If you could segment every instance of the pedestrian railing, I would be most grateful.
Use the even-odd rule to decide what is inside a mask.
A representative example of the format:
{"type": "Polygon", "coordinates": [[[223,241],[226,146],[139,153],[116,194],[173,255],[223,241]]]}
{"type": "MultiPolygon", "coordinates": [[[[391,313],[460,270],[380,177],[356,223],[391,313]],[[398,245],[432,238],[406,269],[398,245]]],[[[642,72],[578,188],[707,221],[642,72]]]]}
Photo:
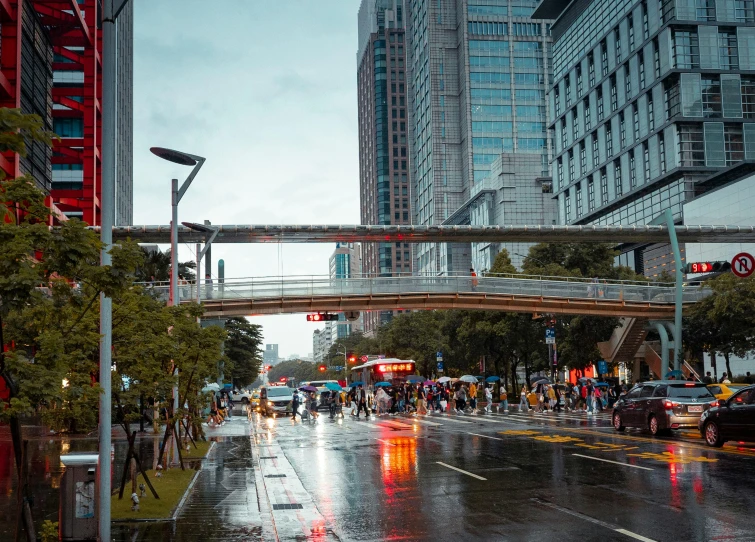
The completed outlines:
{"type": "MultiPolygon", "coordinates": [[[[310,276],[267,277],[232,279],[227,279],[221,284],[199,284],[200,301],[217,300],[316,297],[321,296],[371,296],[405,294],[478,294],[521,296],[583,300],[663,304],[673,304],[675,300],[675,289],[672,285],[625,281],[619,281],[512,275],[475,277],[465,276],[446,276],[432,277],[422,276],[337,278],[310,276]]],[[[683,303],[695,303],[710,294],[710,290],[696,285],[683,288],[683,303]]],[[[178,285],[180,301],[185,302],[197,299],[196,283],[178,285]]],[[[168,299],[169,285],[164,282],[144,285],[162,299],[168,299]]]]}

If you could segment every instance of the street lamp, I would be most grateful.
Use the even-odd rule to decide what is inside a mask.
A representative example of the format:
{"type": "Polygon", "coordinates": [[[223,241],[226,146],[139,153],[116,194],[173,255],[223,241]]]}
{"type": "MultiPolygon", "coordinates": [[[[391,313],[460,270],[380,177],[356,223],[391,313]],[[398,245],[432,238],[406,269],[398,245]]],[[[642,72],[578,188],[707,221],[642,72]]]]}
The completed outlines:
{"type": "Polygon", "coordinates": [[[153,147],[149,150],[157,156],[173,163],[188,166],[194,166],[191,172],[179,189],[177,179],[172,179],[171,194],[172,217],[171,222],[171,268],[169,306],[178,305],[180,301],[177,288],[178,276],[178,259],[177,255],[178,233],[178,205],[187,190],[206,160],[202,157],[160,147],[153,147]]]}
{"type": "MultiPolygon", "coordinates": [[[[157,156],[172,163],[188,166],[194,166],[191,172],[179,189],[178,179],[172,179],[171,192],[172,217],[171,224],[171,268],[169,306],[178,306],[180,302],[177,286],[178,278],[178,258],[177,254],[178,234],[178,204],[203,165],[206,159],[202,157],[160,147],[153,147],[149,150],[157,156]]],[[[173,388],[173,413],[177,412],[179,405],[177,381],[173,388]]],[[[174,462],[176,461],[178,444],[176,434],[173,439],[174,462]]]]}
{"type": "Polygon", "coordinates": [[[200,250],[200,243],[196,244],[196,270],[197,275],[196,284],[196,302],[199,304],[201,300],[200,291],[200,266],[202,258],[205,256],[215,238],[219,232],[219,228],[213,226],[187,222],[182,222],[182,225],[194,231],[210,234],[210,237],[205,239],[205,248],[200,250]]]}

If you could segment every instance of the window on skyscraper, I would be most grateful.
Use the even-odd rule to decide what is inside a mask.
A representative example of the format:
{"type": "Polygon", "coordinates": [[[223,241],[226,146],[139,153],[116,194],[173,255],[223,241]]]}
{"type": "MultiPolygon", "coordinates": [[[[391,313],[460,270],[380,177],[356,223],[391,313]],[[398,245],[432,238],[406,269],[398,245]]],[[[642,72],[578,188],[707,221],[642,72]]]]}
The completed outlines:
{"type": "Polygon", "coordinates": [[[610,127],[610,122],[606,128],[606,156],[609,157],[613,155],[613,142],[612,131],[610,127]]]}
{"type": "Polygon", "coordinates": [[[705,148],[704,143],[703,128],[701,124],[683,124],[677,126],[679,141],[679,162],[682,167],[705,166],[705,148]]]}
{"type": "Polygon", "coordinates": [[[560,156],[557,160],[557,180],[558,182],[557,189],[563,186],[564,186],[564,180],[563,161],[561,157],[560,156]]]}
{"type": "Polygon", "coordinates": [[[639,140],[640,135],[639,116],[638,107],[636,102],[632,104],[632,110],[634,130],[634,139],[635,141],[639,140]]]}
{"type": "Polygon", "coordinates": [[[575,171],[575,167],[573,149],[570,149],[567,154],[569,171],[569,183],[573,182],[576,178],[575,171]]]}
{"type": "Polygon", "coordinates": [[[595,82],[595,70],[594,55],[591,51],[587,56],[588,62],[588,71],[589,85],[590,87],[594,86],[595,82]]]}
{"type": "Polygon", "coordinates": [[[580,162],[580,171],[581,175],[585,175],[587,171],[586,145],[585,140],[581,141],[579,146],[580,162]]]}
{"type": "Polygon", "coordinates": [[[643,35],[644,39],[648,39],[649,35],[648,13],[647,0],[642,0],[641,5],[641,11],[643,26],[643,35]]]}
{"type": "Polygon", "coordinates": [[[593,167],[597,167],[600,162],[599,143],[598,136],[596,132],[592,134],[592,147],[593,163],[593,167]]]}
{"type": "Polygon", "coordinates": [[[698,35],[696,29],[675,29],[673,35],[673,46],[674,64],[677,68],[686,69],[698,69],[700,66],[700,52],[698,35]]]}
{"type": "Polygon", "coordinates": [[[649,131],[653,131],[655,128],[654,105],[653,102],[652,92],[647,94],[647,105],[648,123],[648,127],[649,131]]]}
{"type": "Polygon", "coordinates": [[[605,39],[600,42],[601,62],[601,72],[603,76],[606,76],[608,72],[608,52],[607,43],[605,39]]]}
{"type": "Polygon", "coordinates": [[[606,205],[609,199],[608,188],[607,169],[604,167],[600,169],[601,198],[601,204],[606,205]]]}
{"type": "Polygon", "coordinates": [[[571,116],[572,120],[573,136],[573,140],[576,141],[579,136],[579,121],[576,106],[572,110],[572,114],[571,116]]]}
{"type": "Polygon", "coordinates": [[[625,87],[625,95],[626,93],[625,99],[628,100],[632,97],[632,89],[631,76],[630,67],[629,63],[625,63],[624,67],[625,87]]]}
{"type": "Polygon", "coordinates": [[[651,172],[650,171],[650,163],[649,150],[649,146],[647,141],[642,143],[642,147],[644,167],[644,182],[647,183],[650,179],[651,172]]]}
{"type": "Polygon", "coordinates": [[[755,118],[755,77],[742,77],[741,82],[741,88],[742,104],[743,116],[746,118],[755,118]]]}
{"type": "Polygon", "coordinates": [[[661,175],[666,174],[666,159],[665,144],[665,140],[664,133],[660,132],[658,135],[659,148],[660,158],[660,171],[661,175]]]}
{"type": "Polygon", "coordinates": [[[720,79],[716,76],[709,76],[701,79],[702,100],[703,112],[703,116],[707,118],[715,117],[719,117],[722,115],[721,92],[720,79]]]}
{"type": "Polygon", "coordinates": [[[653,39],[653,48],[654,70],[654,76],[659,79],[661,71],[660,58],[659,41],[657,37],[653,39]]]}
{"type": "Polygon", "coordinates": [[[581,64],[578,64],[576,68],[576,83],[577,97],[581,96],[583,92],[583,80],[582,73],[581,64]]]}
{"type": "Polygon", "coordinates": [[[755,22],[755,0],[735,0],[735,17],[738,22],[748,22],[750,23],[755,22]]]}
{"type": "Polygon", "coordinates": [[[630,190],[635,188],[637,184],[636,165],[634,149],[629,151],[629,162],[630,184],[630,190]]]}
{"type": "Polygon", "coordinates": [[[595,189],[594,182],[591,178],[588,182],[588,212],[594,211],[595,206],[595,189]]]}
{"type": "Polygon", "coordinates": [[[633,19],[634,19],[630,11],[628,18],[627,16],[628,24],[629,48],[630,55],[633,50],[634,50],[635,46],[635,39],[633,19]]]}
{"type": "Polygon", "coordinates": [[[645,72],[644,51],[640,50],[638,53],[639,67],[639,74],[640,90],[644,90],[646,83],[645,72]]]}
{"type": "Polygon", "coordinates": [[[617,86],[616,75],[612,74],[610,78],[610,92],[611,108],[611,112],[615,112],[618,106],[617,86]]]}
{"type": "Polygon", "coordinates": [[[620,145],[622,149],[626,146],[626,129],[625,116],[623,111],[619,113],[620,142],[620,145]]]}
{"type": "Polygon", "coordinates": [[[577,185],[575,193],[576,205],[577,218],[581,217],[583,214],[582,195],[581,186],[577,185]]]}
{"type": "Polygon", "coordinates": [[[724,128],[724,148],[726,165],[729,166],[741,161],[744,160],[744,143],[742,125],[730,125],[726,124],[724,128]]]}
{"type": "Polygon", "coordinates": [[[621,36],[620,29],[617,25],[614,30],[614,37],[616,57],[616,63],[619,64],[621,63],[622,55],[622,51],[621,36]]]}
{"type": "Polygon", "coordinates": [[[719,29],[719,56],[720,68],[724,70],[735,70],[739,68],[738,51],[736,29],[719,29]]]}
{"type": "Polygon", "coordinates": [[[567,191],[565,194],[565,199],[564,197],[565,205],[565,218],[568,222],[571,218],[571,201],[569,192],[567,191]]]}
{"type": "Polygon", "coordinates": [[[591,129],[591,116],[589,96],[586,96],[583,101],[584,117],[585,126],[585,130],[588,131],[591,129]]]}
{"type": "Polygon", "coordinates": [[[615,187],[616,195],[617,197],[623,195],[623,191],[622,176],[620,161],[616,159],[613,163],[614,173],[615,187]]]}
{"type": "Polygon", "coordinates": [[[597,115],[598,121],[603,120],[604,116],[604,103],[603,96],[602,87],[597,87],[597,115]]]}
{"type": "Polygon", "coordinates": [[[714,21],[716,17],[715,0],[694,0],[695,4],[696,13],[696,17],[698,21],[714,21]]]}

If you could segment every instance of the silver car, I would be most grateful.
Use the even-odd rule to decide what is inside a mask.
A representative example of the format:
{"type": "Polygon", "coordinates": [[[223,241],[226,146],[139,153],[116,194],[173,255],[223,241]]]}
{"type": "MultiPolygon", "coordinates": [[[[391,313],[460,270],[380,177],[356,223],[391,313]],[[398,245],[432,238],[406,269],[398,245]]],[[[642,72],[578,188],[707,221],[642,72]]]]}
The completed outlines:
{"type": "Polygon", "coordinates": [[[696,428],[703,413],[717,403],[705,384],[698,382],[670,380],[668,381],[651,381],[636,385],[626,394],[621,396],[614,406],[612,419],[614,428],[618,431],[622,431],[627,427],[647,428],[653,435],[669,434],[673,429],[696,428]]]}

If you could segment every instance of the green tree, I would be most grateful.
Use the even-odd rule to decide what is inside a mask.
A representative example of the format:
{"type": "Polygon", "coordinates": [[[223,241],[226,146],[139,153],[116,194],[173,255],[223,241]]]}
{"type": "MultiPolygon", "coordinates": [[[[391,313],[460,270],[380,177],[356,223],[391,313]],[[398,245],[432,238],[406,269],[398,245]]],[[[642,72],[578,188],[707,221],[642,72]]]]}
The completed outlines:
{"type": "Polygon", "coordinates": [[[262,327],[256,324],[252,324],[244,318],[238,317],[226,320],[225,326],[227,337],[224,348],[226,358],[231,362],[233,366],[230,373],[235,388],[244,388],[257,379],[263,359],[262,351],[260,347],[263,340],[262,327]]]}
{"type": "Polygon", "coordinates": [[[322,374],[318,372],[317,367],[314,363],[300,360],[288,360],[279,363],[271,368],[268,376],[269,382],[278,382],[281,377],[294,378],[298,387],[301,382],[322,379],[322,374]]]}
{"type": "MultiPolygon", "coordinates": [[[[140,282],[170,282],[171,256],[171,251],[163,252],[158,250],[150,251],[143,249],[145,257],[144,260],[140,265],[136,273],[136,280],[140,282]]],[[[196,277],[196,262],[179,262],[178,267],[179,274],[189,281],[193,281],[196,277]]]]}
{"type": "Polygon", "coordinates": [[[435,353],[441,349],[445,341],[441,331],[444,316],[442,312],[436,311],[419,311],[412,313],[406,313],[397,315],[387,324],[378,329],[378,342],[383,353],[389,357],[395,357],[401,359],[413,359],[420,374],[428,376],[432,373],[435,366],[435,353]]]}
{"type": "Polygon", "coordinates": [[[729,272],[706,282],[705,286],[711,290],[712,294],[695,304],[690,310],[687,317],[685,338],[688,345],[707,349],[714,353],[721,353],[725,359],[727,372],[731,378],[730,356],[744,357],[755,351],[755,280],[751,278],[739,278],[729,272]]]}

